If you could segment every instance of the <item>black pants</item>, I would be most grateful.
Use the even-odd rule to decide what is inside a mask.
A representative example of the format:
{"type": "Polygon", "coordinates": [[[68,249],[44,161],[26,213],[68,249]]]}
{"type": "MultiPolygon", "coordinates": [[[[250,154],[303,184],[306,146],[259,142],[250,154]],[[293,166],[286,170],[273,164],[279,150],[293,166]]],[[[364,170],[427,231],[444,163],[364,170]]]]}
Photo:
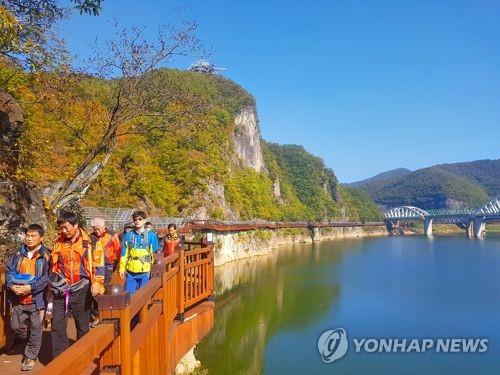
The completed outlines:
{"type": "Polygon", "coordinates": [[[117,262],[113,263],[115,264],[111,264],[107,263],[105,266],[105,273],[104,284],[105,286],[110,284],[113,276],[113,274],[117,267],[117,262]]]}
{"type": "MultiPolygon", "coordinates": [[[[61,353],[69,346],[69,340],[67,334],[67,328],[68,316],[65,312],[65,300],[64,296],[54,296],[52,326],[51,332],[52,350],[53,359],[61,353]]],[[[75,323],[77,334],[77,340],[79,339],[89,331],[89,326],[91,306],[91,301],[90,286],[88,285],[81,289],[81,290],[71,293],[69,304],[75,323]]]]}

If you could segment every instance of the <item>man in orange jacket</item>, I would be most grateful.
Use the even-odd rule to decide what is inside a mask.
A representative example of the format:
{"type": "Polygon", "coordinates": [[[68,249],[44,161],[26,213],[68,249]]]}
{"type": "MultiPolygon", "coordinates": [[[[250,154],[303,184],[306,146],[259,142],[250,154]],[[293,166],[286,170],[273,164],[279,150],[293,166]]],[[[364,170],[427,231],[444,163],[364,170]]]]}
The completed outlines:
{"type": "Polygon", "coordinates": [[[175,250],[175,249],[179,243],[179,237],[176,230],[177,228],[176,224],[172,223],[169,223],[167,227],[167,233],[165,237],[164,238],[164,246],[163,251],[165,256],[168,256],[174,254],[175,250]]]}
{"type": "Polygon", "coordinates": [[[79,227],[77,215],[72,212],[62,212],[57,219],[60,236],[55,243],[52,253],[52,266],[49,281],[54,298],[51,338],[53,359],[69,346],[67,331],[68,312],[71,308],[77,332],[77,339],[79,339],[89,331],[89,326],[92,297],[102,293],[104,289],[103,285],[104,279],[104,251],[92,251],[90,237],[84,230],[79,227]]]}
{"type": "Polygon", "coordinates": [[[104,285],[108,285],[111,281],[114,272],[120,259],[121,251],[121,245],[117,234],[113,230],[106,227],[104,219],[97,217],[92,219],[91,224],[93,232],[90,236],[94,250],[97,251],[103,251],[105,260],[105,274],[104,285]]]}
{"type": "MultiPolygon", "coordinates": [[[[97,217],[91,220],[92,233],[90,235],[93,251],[98,252],[104,252],[105,268],[104,285],[105,287],[111,283],[112,277],[120,259],[121,247],[118,235],[113,230],[106,227],[104,219],[97,217]]],[[[90,325],[92,327],[96,327],[99,323],[99,313],[96,299],[92,299],[91,319],[92,321],[90,325]]]]}

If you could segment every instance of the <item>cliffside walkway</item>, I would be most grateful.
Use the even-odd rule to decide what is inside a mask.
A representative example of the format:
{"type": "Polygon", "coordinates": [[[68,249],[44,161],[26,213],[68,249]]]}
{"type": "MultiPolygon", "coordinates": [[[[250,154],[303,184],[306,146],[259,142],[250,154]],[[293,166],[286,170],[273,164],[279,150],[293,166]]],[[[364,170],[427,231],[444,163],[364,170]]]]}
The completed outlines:
{"type": "MultiPolygon", "coordinates": [[[[169,223],[175,223],[179,229],[179,232],[183,234],[195,232],[206,232],[210,231],[219,232],[244,231],[259,229],[309,228],[342,227],[354,227],[385,226],[384,221],[376,222],[344,221],[315,222],[309,221],[289,222],[257,220],[247,221],[230,221],[208,220],[193,220],[183,217],[153,217],[148,217],[148,221],[151,221],[154,226],[162,235],[169,223]]],[[[95,217],[102,217],[106,222],[107,226],[117,230],[122,230],[125,223],[130,222],[133,210],[128,208],[88,207],[84,207],[84,211],[87,218],[87,225],[90,226],[91,219],[95,217]]]]}
{"type": "Polygon", "coordinates": [[[336,228],[380,226],[386,226],[385,222],[350,222],[344,221],[316,222],[286,222],[264,221],[228,221],[206,220],[191,220],[184,224],[184,225],[181,229],[181,233],[199,232],[208,231],[221,232],[244,231],[260,229],[274,229],[297,228],[307,228],[311,229],[318,228],[325,228],[329,227],[336,228]]]}
{"type": "MultiPolygon", "coordinates": [[[[153,266],[150,282],[135,294],[104,295],[98,297],[99,312],[102,323],[72,345],[57,358],[49,362],[50,342],[46,342],[49,336],[45,331],[40,358],[34,373],[51,375],[62,374],[172,374],[179,360],[212,329],[214,322],[214,289],[213,252],[210,246],[202,247],[198,244],[190,243],[190,250],[178,252],[165,258],[159,258],[153,266]]],[[[0,268],[2,275],[0,282],[0,348],[4,348],[10,338],[9,325],[9,310],[6,298],[4,268],[0,268]]],[[[1,355],[0,374],[13,374],[20,373],[21,356],[11,356],[1,355]]]]}

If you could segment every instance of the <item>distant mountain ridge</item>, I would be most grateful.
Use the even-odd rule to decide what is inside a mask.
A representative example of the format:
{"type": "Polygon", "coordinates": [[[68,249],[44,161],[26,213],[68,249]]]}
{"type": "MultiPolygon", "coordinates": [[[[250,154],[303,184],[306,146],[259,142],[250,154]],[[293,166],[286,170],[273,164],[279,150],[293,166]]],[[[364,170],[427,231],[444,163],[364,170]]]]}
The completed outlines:
{"type": "Polygon", "coordinates": [[[448,164],[442,164],[420,169],[406,174],[404,167],[391,171],[385,172],[371,178],[351,184],[369,194],[377,204],[388,207],[400,205],[413,205],[424,209],[474,207],[481,205],[493,197],[500,195],[500,159],[492,160],[487,159],[468,162],[464,162],[448,164]]]}
{"type": "Polygon", "coordinates": [[[353,187],[358,187],[364,185],[375,183],[379,183],[385,181],[398,177],[404,176],[413,172],[409,169],[403,168],[398,168],[392,170],[380,173],[372,177],[359,181],[347,184],[345,185],[353,187]]]}

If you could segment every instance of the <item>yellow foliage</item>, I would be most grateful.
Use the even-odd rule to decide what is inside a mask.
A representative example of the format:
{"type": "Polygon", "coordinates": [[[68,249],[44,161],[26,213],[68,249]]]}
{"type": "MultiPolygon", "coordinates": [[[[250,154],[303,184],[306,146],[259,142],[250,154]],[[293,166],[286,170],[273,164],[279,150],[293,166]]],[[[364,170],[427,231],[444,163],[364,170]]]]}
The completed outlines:
{"type": "Polygon", "coordinates": [[[18,21],[4,6],[0,5],[0,51],[18,51],[20,47],[19,34],[21,27],[18,21]]]}

